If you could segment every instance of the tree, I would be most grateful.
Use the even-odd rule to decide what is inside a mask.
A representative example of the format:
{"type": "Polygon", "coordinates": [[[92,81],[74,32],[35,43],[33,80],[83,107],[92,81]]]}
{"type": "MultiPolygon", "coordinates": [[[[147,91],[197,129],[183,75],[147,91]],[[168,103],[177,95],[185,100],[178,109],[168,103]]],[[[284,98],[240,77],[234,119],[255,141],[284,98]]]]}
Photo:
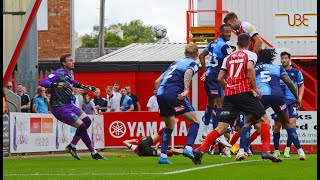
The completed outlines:
{"type": "MultiPolygon", "coordinates": [[[[153,36],[152,27],[151,25],[144,25],[142,21],[140,20],[132,20],[131,22],[122,24],[121,23],[115,24],[110,25],[109,27],[105,27],[105,35],[104,33],[105,41],[105,47],[123,47],[131,44],[132,43],[152,43],[160,41],[153,36]],[[111,32],[110,31],[110,30],[115,28],[116,27],[120,27],[123,32],[123,39],[115,33],[111,32]]],[[[91,48],[98,47],[99,31],[99,26],[95,25],[93,28],[93,30],[90,34],[86,34],[81,38],[82,42],[81,48],[91,48]]],[[[169,38],[164,38],[163,42],[169,42],[169,38]]]]}

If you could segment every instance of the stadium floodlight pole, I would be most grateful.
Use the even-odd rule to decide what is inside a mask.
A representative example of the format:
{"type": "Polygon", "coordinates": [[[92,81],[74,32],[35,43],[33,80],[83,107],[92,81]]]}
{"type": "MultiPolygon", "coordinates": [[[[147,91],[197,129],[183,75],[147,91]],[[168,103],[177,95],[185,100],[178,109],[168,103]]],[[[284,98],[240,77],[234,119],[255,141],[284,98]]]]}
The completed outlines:
{"type": "Polygon", "coordinates": [[[100,11],[99,28],[99,34],[98,51],[98,57],[104,56],[105,55],[104,44],[104,21],[105,17],[104,19],[105,9],[105,0],[100,0],[100,11]]]}

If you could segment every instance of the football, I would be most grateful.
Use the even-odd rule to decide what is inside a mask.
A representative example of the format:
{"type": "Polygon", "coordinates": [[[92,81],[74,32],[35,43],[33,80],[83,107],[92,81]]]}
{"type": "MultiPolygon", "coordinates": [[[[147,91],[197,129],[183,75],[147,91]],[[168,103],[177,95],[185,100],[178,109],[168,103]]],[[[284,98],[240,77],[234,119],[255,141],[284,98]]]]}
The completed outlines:
{"type": "Polygon", "coordinates": [[[161,25],[157,25],[153,27],[153,33],[155,37],[160,39],[165,37],[167,33],[167,30],[165,26],[161,25]]]}

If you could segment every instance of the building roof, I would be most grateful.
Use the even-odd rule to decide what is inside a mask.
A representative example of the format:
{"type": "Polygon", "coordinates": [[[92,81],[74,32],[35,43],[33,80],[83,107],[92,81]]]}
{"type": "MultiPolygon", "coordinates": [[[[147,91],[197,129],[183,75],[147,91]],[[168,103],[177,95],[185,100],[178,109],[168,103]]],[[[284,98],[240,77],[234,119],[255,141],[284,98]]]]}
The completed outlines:
{"type": "Polygon", "coordinates": [[[184,58],[184,49],[186,44],[184,43],[134,43],[130,45],[110,53],[106,55],[93,60],[90,62],[124,62],[122,61],[131,62],[171,62],[178,59],[184,58]]]}

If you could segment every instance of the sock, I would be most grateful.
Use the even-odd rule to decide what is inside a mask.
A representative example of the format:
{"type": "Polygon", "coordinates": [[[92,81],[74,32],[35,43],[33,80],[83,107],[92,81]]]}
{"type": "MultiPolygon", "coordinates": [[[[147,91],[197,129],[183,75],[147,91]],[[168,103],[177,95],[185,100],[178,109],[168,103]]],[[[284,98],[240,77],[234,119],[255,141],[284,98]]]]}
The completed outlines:
{"type": "Polygon", "coordinates": [[[98,152],[95,150],[92,152],[90,153],[93,155],[94,155],[98,152]]]}
{"type": "Polygon", "coordinates": [[[243,127],[241,133],[240,144],[240,148],[243,148],[245,150],[247,149],[249,140],[250,140],[250,128],[248,127],[243,127]]]}
{"type": "Polygon", "coordinates": [[[301,155],[305,155],[305,154],[302,148],[301,148],[299,149],[298,150],[298,154],[301,155]]]}
{"type": "MultiPolygon", "coordinates": [[[[261,134],[257,132],[259,131],[256,131],[251,135],[250,140],[250,144],[261,134]]],[[[270,130],[269,129],[269,131],[270,131],[270,130]]]]}
{"type": "Polygon", "coordinates": [[[232,137],[230,143],[232,145],[234,145],[238,140],[240,136],[240,135],[237,131],[232,137]]]}
{"type": "Polygon", "coordinates": [[[230,147],[226,146],[226,151],[230,151],[230,147]]]}
{"type": "Polygon", "coordinates": [[[186,146],[185,148],[190,151],[192,151],[192,147],[190,146],[186,146]]]}
{"type": "Polygon", "coordinates": [[[205,119],[204,123],[205,125],[209,125],[209,124],[212,114],[213,107],[211,107],[207,106],[205,112],[205,119]]]}
{"type": "Polygon", "coordinates": [[[191,123],[188,131],[187,138],[187,146],[191,146],[192,147],[194,143],[198,133],[199,125],[198,123],[191,123]]]}
{"type": "Polygon", "coordinates": [[[279,150],[279,144],[280,136],[280,132],[277,133],[273,132],[273,136],[274,150],[279,150]]]}
{"type": "Polygon", "coordinates": [[[291,147],[291,145],[293,141],[291,137],[290,138],[289,133],[286,134],[288,134],[286,147],[291,147]]]}
{"type": "Polygon", "coordinates": [[[206,132],[206,134],[209,130],[209,125],[204,125],[204,132],[206,132]]]}
{"type": "Polygon", "coordinates": [[[201,144],[200,148],[199,148],[202,153],[209,149],[211,144],[220,136],[217,130],[214,130],[210,132],[202,144],[201,144]]]}
{"type": "Polygon", "coordinates": [[[261,124],[261,137],[262,145],[263,149],[262,147],[262,152],[269,152],[270,150],[270,128],[269,124],[261,124]]]}
{"type": "Polygon", "coordinates": [[[165,158],[167,158],[167,154],[165,154],[161,153],[160,156],[160,157],[165,158]]]}
{"type": "Polygon", "coordinates": [[[161,137],[163,133],[163,132],[165,129],[166,128],[163,128],[159,130],[158,133],[161,137]]]}
{"type": "MultiPolygon", "coordinates": [[[[173,130],[169,128],[165,128],[162,135],[162,140],[161,149],[161,153],[167,156],[166,152],[167,152],[170,140],[171,140],[171,135],[173,130]]],[[[166,158],[165,156],[164,158],[166,158]]]]}
{"type": "Polygon", "coordinates": [[[85,123],[83,123],[77,128],[76,133],[76,135],[82,139],[82,140],[85,144],[89,150],[90,152],[94,152],[95,150],[92,143],[90,138],[87,132],[87,125],[86,127],[85,123]]]}
{"type": "Polygon", "coordinates": [[[242,148],[240,148],[238,154],[243,154],[244,153],[244,149],[242,148]]]}
{"type": "MultiPolygon", "coordinates": [[[[291,129],[287,130],[288,136],[289,138],[287,139],[291,139],[291,140],[295,146],[297,148],[295,149],[300,149],[301,147],[300,142],[298,136],[296,132],[296,129],[294,128],[289,128],[291,129]]],[[[288,143],[288,140],[287,141],[288,143]]],[[[291,146],[291,143],[290,144],[291,146]]]]}
{"type": "MultiPolygon", "coordinates": [[[[76,135],[74,135],[74,136],[70,144],[71,144],[71,145],[74,149],[76,146],[76,145],[80,139],[80,137],[76,135]]],[[[91,120],[87,115],[82,121],[83,121],[83,122],[86,126],[88,129],[90,126],[92,121],[91,120]]]]}
{"type": "Polygon", "coordinates": [[[219,143],[218,144],[219,154],[223,153],[223,145],[219,143]]]}

